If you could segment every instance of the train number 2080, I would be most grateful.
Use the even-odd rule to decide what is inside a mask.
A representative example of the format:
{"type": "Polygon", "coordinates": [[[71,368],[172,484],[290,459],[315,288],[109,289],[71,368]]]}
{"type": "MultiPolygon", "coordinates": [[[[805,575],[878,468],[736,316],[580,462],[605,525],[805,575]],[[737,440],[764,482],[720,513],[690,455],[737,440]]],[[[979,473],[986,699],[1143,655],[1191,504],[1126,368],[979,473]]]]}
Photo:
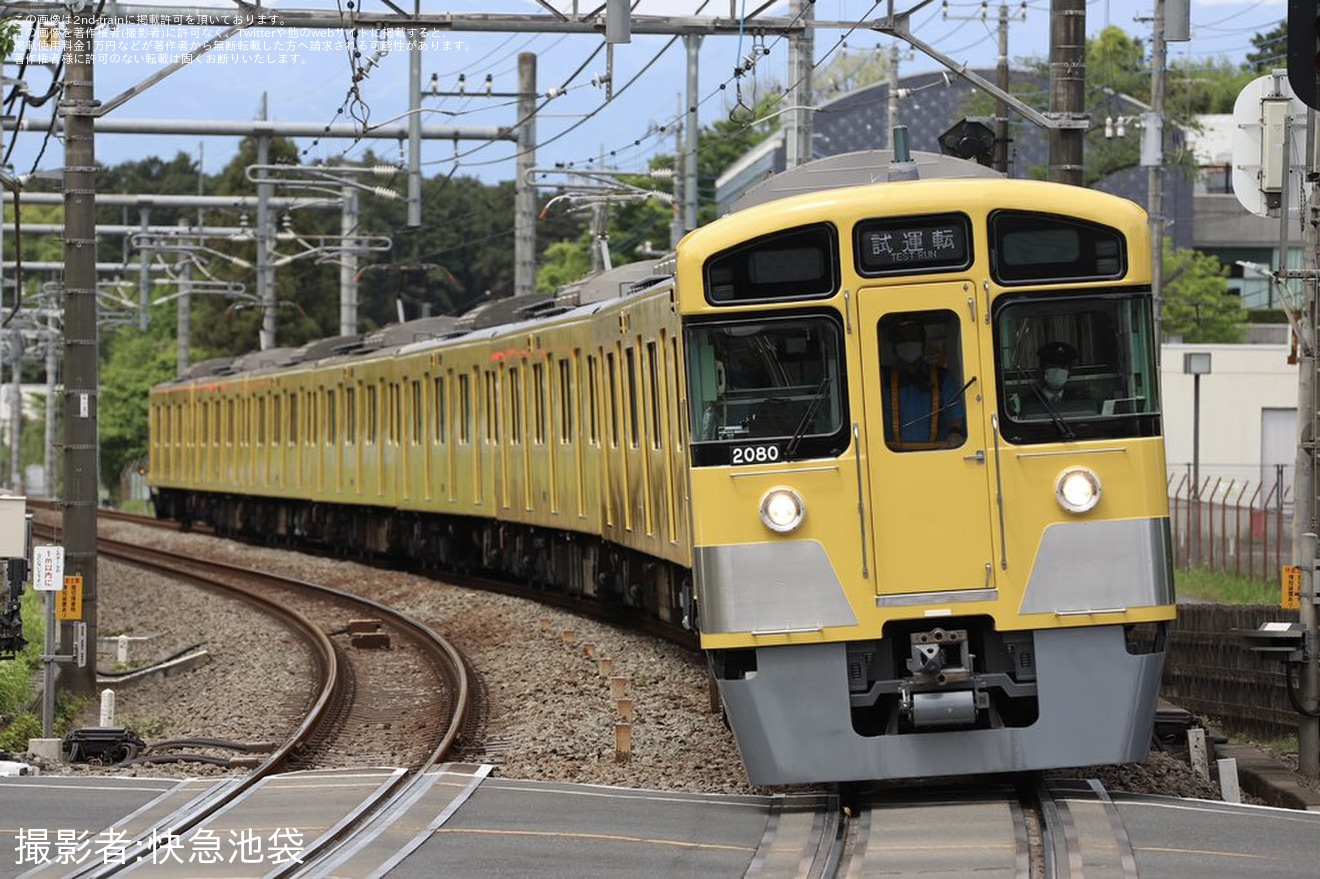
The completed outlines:
{"type": "Polygon", "coordinates": [[[731,464],[735,465],[742,464],[752,464],[774,462],[780,460],[780,450],[778,446],[772,445],[757,445],[753,446],[732,446],[731,464]]]}

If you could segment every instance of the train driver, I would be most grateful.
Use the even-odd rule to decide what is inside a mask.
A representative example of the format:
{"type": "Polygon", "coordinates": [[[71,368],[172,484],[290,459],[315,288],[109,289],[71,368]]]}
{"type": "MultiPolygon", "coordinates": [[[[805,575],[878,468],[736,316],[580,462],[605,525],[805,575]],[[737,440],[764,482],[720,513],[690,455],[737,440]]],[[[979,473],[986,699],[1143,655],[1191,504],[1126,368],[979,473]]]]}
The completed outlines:
{"type": "Polygon", "coordinates": [[[1041,345],[1037,352],[1038,368],[1030,391],[1019,400],[1016,394],[1010,399],[1010,410],[1015,416],[1020,413],[1027,417],[1056,416],[1060,413],[1095,413],[1095,404],[1085,390],[1069,385],[1070,373],[1078,358],[1077,349],[1065,341],[1052,341],[1041,345]]]}
{"type": "Polygon", "coordinates": [[[917,320],[902,319],[891,332],[891,344],[896,359],[894,367],[882,369],[882,398],[887,446],[897,451],[910,451],[961,446],[966,439],[965,408],[960,387],[950,372],[942,366],[926,361],[926,328],[917,320]]]}

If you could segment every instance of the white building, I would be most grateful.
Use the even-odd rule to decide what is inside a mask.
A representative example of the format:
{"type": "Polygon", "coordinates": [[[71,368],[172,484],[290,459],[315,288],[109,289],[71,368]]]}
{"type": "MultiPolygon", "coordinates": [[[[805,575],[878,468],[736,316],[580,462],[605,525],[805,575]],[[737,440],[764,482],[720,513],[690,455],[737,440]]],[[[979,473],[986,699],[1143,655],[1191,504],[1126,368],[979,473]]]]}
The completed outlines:
{"type": "Polygon", "coordinates": [[[1184,354],[1202,351],[1211,354],[1211,372],[1200,377],[1199,472],[1202,486],[1213,491],[1217,485],[1221,497],[1231,483],[1236,498],[1248,483],[1244,504],[1260,486],[1262,499],[1270,497],[1281,467],[1286,501],[1290,503],[1298,433],[1298,365],[1289,362],[1290,344],[1202,344],[1170,343],[1163,345],[1161,365],[1161,388],[1170,494],[1187,496],[1194,456],[1195,378],[1184,371],[1184,354]]]}

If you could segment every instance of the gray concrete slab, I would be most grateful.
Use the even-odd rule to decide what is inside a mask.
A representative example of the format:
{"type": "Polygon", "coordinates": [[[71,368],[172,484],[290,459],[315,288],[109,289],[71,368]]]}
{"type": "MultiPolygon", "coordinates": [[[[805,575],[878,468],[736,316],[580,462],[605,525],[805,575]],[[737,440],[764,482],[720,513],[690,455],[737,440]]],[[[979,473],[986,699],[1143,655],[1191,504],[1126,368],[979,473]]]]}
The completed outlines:
{"type": "Polygon", "coordinates": [[[1191,875],[1203,879],[1304,879],[1312,879],[1320,873],[1320,813],[1247,805],[1118,794],[1111,794],[1129,834],[1141,879],[1185,879],[1191,875]]]}
{"type": "MultiPolygon", "coordinates": [[[[202,792],[215,782],[199,782],[181,788],[179,779],[160,779],[98,776],[47,776],[0,778],[0,875],[0,879],[9,879],[34,870],[60,876],[68,867],[57,868],[56,861],[63,857],[66,861],[79,856],[77,841],[87,844],[103,830],[152,803],[202,792]],[[38,840],[43,835],[49,842],[44,848],[38,840]]],[[[93,855],[84,849],[84,862],[93,855]]]]}
{"type": "Polygon", "coordinates": [[[488,779],[418,850],[392,870],[391,879],[427,879],[439,875],[459,875],[473,879],[485,877],[536,876],[540,879],[621,879],[686,875],[711,877],[744,875],[764,835],[772,799],[763,797],[726,797],[488,779]]]}
{"type": "Polygon", "coordinates": [[[358,769],[289,773],[267,778],[202,825],[154,852],[151,857],[135,864],[127,871],[131,876],[153,879],[201,879],[218,876],[227,879],[259,879],[272,869],[300,859],[302,849],[375,802],[381,790],[403,771],[395,769],[358,769]]]}

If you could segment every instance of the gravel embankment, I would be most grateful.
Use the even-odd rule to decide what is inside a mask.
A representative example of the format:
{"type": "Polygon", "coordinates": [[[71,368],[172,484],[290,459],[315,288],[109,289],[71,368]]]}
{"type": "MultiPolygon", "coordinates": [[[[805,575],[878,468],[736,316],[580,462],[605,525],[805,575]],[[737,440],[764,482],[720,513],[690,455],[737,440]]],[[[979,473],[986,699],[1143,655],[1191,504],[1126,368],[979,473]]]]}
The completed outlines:
{"type": "MultiPolygon", "coordinates": [[[[484,686],[488,714],[484,743],[468,743],[468,758],[496,763],[499,776],[688,791],[749,793],[734,741],[717,712],[711,712],[704,664],[676,647],[521,600],[450,586],[424,578],[341,561],[116,523],[114,536],[279,573],[364,594],[408,613],[449,638],[471,661],[484,686]],[[609,679],[598,672],[598,657],[613,659],[613,676],[624,677],[634,708],[630,761],[616,762],[615,736],[618,708],[609,679]],[[585,655],[584,644],[594,644],[595,659],[585,655]],[[573,630],[573,643],[565,643],[565,630],[573,630]]],[[[148,636],[131,644],[130,662],[151,663],[201,642],[212,660],[195,670],[160,680],[119,686],[115,724],[135,729],[148,743],[194,736],[247,741],[282,741],[303,710],[307,685],[300,668],[304,656],[291,637],[242,603],[102,559],[98,585],[100,635],[148,636]]],[[[1155,753],[1146,763],[1086,770],[1111,789],[1217,799],[1217,786],[1198,779],[1181,760],[1155,753]]],[[[107,771],[154,775],[205,775],[227,771],[195,763],[110,770],[51,766],[42,771],[107,771]]],[[[98,725],[98,706],[89,706],[79,725],[98,725]]],[[[101,670],[114,666],[113,644],[102,651],[101,670]]]]}

